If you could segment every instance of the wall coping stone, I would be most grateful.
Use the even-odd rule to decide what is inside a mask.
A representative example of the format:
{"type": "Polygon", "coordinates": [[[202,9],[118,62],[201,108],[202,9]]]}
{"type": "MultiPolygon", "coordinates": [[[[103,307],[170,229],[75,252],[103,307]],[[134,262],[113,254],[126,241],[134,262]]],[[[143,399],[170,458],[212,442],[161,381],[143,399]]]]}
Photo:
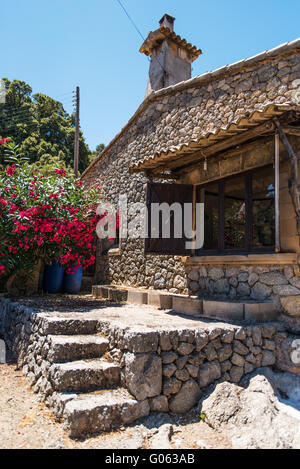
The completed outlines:
{"type": "Polygon", "coordinates": [[[225,264],[230,265],[275,265],[279,264],[288,265],[298,264],[298,257],[297,253],[279,253],[267,254],[264,253],[260,254],[237,255],[217,256],[209,256],[187,257],[183,257],[182,260],[186,265],[201,265],[205,264],[214,265],[221,265],[225,264]]]}

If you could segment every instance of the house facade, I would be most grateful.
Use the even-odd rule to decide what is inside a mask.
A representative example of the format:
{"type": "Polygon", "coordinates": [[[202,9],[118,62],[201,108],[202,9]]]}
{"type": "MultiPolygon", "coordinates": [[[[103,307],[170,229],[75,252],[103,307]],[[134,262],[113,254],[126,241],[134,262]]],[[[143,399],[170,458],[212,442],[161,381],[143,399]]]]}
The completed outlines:
{"type": "Polygon", "coordinates": [[[127,124],[83,174],[82,179],[87,187],[100,185],[104,199],[117,206],[120,195],[126,195],[128,204],[143,203],[150,207],[151,203],[190,203],[194,208],[192,224],[195,229],[197,204],[204,204],[204,245],[200,248],[186,249],[181,239],[147,238],[143,239],[119,238],[118,245],[106,250],[100,241],[97,255],[96,282],[114,285],[125,285],[204,297],[276,301],[280,309],[282,299],[300,296],[299,254],[300,214],[298,164],[298,155],[300,151],[300,39],[216,70],[190,79],[191,63],[201,55],[201,50],[177,36],[173,31],[174,19],[166,14],[160,22],[160,28],[150,33],[140,50],[151,58],[148,82],[145,99],[127,124]]]}

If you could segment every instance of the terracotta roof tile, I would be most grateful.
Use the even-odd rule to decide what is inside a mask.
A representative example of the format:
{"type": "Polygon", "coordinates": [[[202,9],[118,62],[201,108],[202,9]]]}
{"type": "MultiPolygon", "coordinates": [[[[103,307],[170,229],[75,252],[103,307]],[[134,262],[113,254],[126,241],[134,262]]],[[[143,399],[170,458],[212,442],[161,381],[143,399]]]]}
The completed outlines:
{"type": "Polygon", "coordinates": [[[202,50],[193,45],[189,43],[184,39],[177,35],[168,28],[163,26],[153,32],[151,31],[141,47],[140,52],[148,56],[151,55],[151,51],[156,47],[160,45],[165,38],[169,39],[176,43],[179,46],[185,48],[188,52],[192,61],[194,61],[198,56],[202,54],[202,50]]]}

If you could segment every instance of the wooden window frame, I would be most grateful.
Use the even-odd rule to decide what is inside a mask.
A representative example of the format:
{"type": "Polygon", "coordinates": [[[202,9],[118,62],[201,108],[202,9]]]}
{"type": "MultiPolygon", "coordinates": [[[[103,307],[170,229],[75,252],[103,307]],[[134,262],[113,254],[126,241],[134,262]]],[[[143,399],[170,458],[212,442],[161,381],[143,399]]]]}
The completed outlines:
{"type": "MultiPolygon", "coordinates": [[[[205,184],[197,185],[197,193],[196,197],[198,203],[200,200],[200,190],[204,189],[212,185],[218,184],[219,188],[218,199],[218,205],[219,235],[219,249],[203,249],[195,251],[195,255],[199,257],[210,255],[224,255],[245,254],[274,253],[276,250],[276,243],[272,246],[266,246],[258,247],[252,245],[253,233],[253,223],[252,200],[252,176],[258,171],[263,168],[272,168],[271,164],[265,166],[231,176],[205,184]],[[244,179],[246,212],[245,229],[245,248],[236,248],[226,249],[224,246],[225,220],[224,206],[225,198],[225,185],[227,181],[243,177],[244,179]]],[[[274,229],[276,229],[276,221],[274,217],[274,229]]],[[[275,188],[275,174],[274,176],[274,190],[275,188]]]]}

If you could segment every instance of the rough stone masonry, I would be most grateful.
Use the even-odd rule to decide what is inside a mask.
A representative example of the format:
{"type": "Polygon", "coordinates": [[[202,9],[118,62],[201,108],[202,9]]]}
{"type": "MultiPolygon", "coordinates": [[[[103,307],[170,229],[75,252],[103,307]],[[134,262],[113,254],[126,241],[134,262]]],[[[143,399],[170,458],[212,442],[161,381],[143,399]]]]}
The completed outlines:
{"type": "MultiPolygon", "coordinates": [[[[144,173],[130,173],[134,166],[155,156],[177,151],[201,139],[237,124],[255,112],[264,112],[270,106],[296,106],[297,91],[300,85],[300,41],[298,40],[251,58],[152,93],[145,100],[127,124],[83,174],[82,179],[87,186],[100,185],[104,199],[114,204],[118,203],[119,194],[127,194],[128,203],[145,202],[145,183],[150,181],[144,173]]],[[[247,297],[255,300],[300,295],[297,260],[293,265],[271,266],[267,264],[259,266],[237,265],[226,266],[223,259],[215,269],[206,264],[201,269],[187,268],[179,256],[144,254],[144,241],[139,239],[127,239],[122,241],[117,252],[103,256],[98,251],[96,280],[101,284],[126,285],[167,290],[173,293],[211,294],[237,298],[247,297]]],[[[296,232],[295,219],[290,219],[288,224],[296,232]]]]}
{"type": "MultiPolygon", "coordinates": [[[[78,315],[41,312],[4,298],[0,299],[0,333],[35,391],[40,393],[59,419],[63,417],[66,404],[77,396],[69,392],[76,389],[76,380],[71,381],[72,385],[62,401],[59,397],[59,389],[54,378],[55,360],[60,341],[53,342],[53,338],[68,334],[70,345],[77,334],[85,334],[98,333],[98,347],[103,347],[102,336],[108,345],[107,358],[112,365],[112,369],[120,369],[120,386],[126,389],[137,402],[132,411],[135,419],[145,415],[152,411],[183,413],[193,407],[210,384],[226,381],[238,384],[243,377],[261,366],[271,367],[300,374],[300,366],[291,362],[292,343],[297,337],[289,334],[281,323],[271,323],[256,325],[237,325],[199,321],[192,326],[182,320],[182,326],[175,326],[126,325],[126,315],[136,313],[152,315],[154,310],[148,307],[125,306],[122,313],[119,308],[106,307],[93,314],[78,315]],[[117,310],[120,319],[114,319],[117,310]]],[[[115,377],[110,370],[109,380],[114,388],[115,377]]],[[[70,354],[64,357],[64,361],[78,359],[70,354]]],[[[86,377],[86,391],[88,391],[89,377],[86,377]]]]}

